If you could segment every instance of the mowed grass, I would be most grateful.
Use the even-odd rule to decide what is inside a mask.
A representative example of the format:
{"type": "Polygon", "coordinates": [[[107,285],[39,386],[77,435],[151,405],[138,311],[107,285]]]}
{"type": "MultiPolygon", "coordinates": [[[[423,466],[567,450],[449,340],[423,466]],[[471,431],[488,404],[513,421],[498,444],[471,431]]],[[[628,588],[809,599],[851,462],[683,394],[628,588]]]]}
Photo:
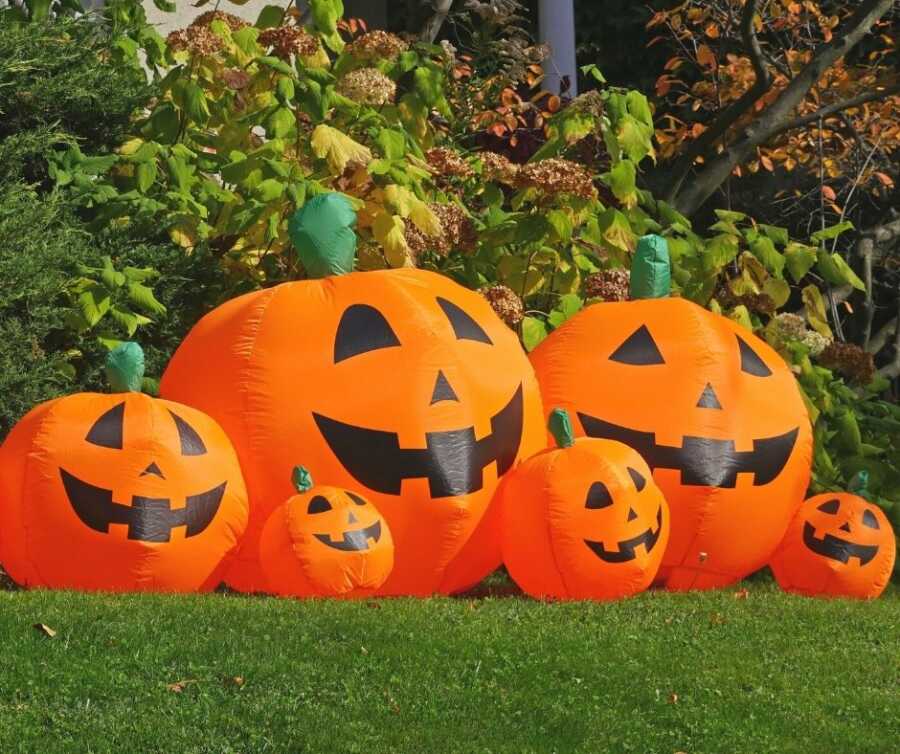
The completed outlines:
{"type": "Polygon", "coordinates": [[[782,594],[770,583],[760,579],[720,592],[683,594],[651,593],[613,604],[544,604],[516,596],[384,600],[357,602],[288,600],[215,594],[206,596],[92,595],[40,591],[0,593],[0,752],[617,752],[713,754],[773,752],[891,754],[900,748],[900,591],[894,586],[877,602],[811,600],[782,594]],[[44,622],[58,633],[51,639],[32,626],[44,622]]]}

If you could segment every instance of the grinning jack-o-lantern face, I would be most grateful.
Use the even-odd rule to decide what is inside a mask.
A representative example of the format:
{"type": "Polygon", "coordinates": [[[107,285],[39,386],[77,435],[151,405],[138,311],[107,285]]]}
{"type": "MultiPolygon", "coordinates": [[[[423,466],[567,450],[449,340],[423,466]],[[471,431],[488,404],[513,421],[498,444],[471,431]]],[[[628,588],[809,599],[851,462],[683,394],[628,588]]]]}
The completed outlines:
{"type": "Polygon", "coordinates": [[[658,580],[673,589],[708,588],[727,584],[763,566],[782,536],[807,487],[811,458],[811,434],[807,414],[792,374],[774,350],[739,325],[685,300],[675,298],[599,304],[586,308],[548,337],[531,355],[546,405],[562,405],[578,418],[577,434],[620,441],[637,450],[648,463],[672,510],[672,535],[658,580]]]}
{"type": "Polygon", "coordinates": [[[846,493],[826,493],[807,500],[798,511],[770,564],[780,586],[785,590],[811,595],[845,596],[863,598],[876,598],[885,588],[892,572],[896,551],[895,537],[889,522],[881,509],[861,497],[846,493]]]}
{"type": "Polygon", "coordinates": [[[304,458],[319,479],[353,490],[371,500],[389,523],[397,544],[397,561],[382,593],[423,594],[452,591],[476,582],[499,564],[499,541],[482,533],[479,523],[494,521],[485,515],[499,479],[516,461],[545,446],[537,382],[517,339],[481,297],[442,276],[416,269],[359,273],[286,284],[230,301],[203,319],[179,348],[162,380],[162,394],[202,408],[222,422],[235,441],[254,504],[245,548],[228,581],[240,589],[264,588],[255,565],[258,534],[274,503],[287,497],[286,472],[298,457],[304,458]],[[198,375],[197,363],[211,366],[198,375]]]}
{"type": "Polygon", "coordinates": [[[211,580],[224,557],[234,548],[247,520],[246,494],[236,456],[222,430],[210,419],[194,409],[133,392],[110,395],[80,394],[61,398],[38,407],[15,427],[0,453],[6,532],[25,531],[25,536],[3,538],[4,561],[13,578],[29,585],[84,589],[188,591],[215,586],[211,580]]]}
{"type": "Polygon", "coordinates": [[[609,599],[627,596],[647,588],[655,576],[668,540],[670,523],[667,505],[645,462],[633,449],[614,441],[571,437],[568,417],[560,410],[550,415],[558,445],[525,461],[505,479],[500,493],[503,521],[503,556],[510,574],[523,590],[534,596],[570,599],[609,599]]]}

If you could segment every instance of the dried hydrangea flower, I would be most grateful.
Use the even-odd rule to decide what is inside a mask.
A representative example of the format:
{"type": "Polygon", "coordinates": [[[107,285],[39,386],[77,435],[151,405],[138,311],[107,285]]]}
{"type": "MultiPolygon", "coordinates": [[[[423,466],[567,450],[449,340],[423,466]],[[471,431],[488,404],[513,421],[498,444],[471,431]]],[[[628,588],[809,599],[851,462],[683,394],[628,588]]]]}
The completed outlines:
{"type": "Polygon", "coordinates": [[[362,61],[369,61],[392,60],[408,49],[409,44],[396,35],[380,30],[374,30],[356,38],[345,47],[345,52],[362,61]]]}
{"type": "Polygon", "coordinates": [[[483,175],[486,180],[491,180],[511,185],[515,182],[519,169],[519,165],[513,163],[503,155],[494,152],[486,151],[479,155],[483,163],[483,175]]]}
{"type": "Polygon", "coordinates": [[[186,51],[192,54],[210,56],[220,51],[224,46],[224,41],[207,27],[201,26],[191,26],[186,29],[174,31],[167,36],[166,42],[169,48],[174,51],[186,51]]]}
{"type": "Polygon", "coordinates": [[[265,47],[271,47],[274,55],[284,60],[289,60],[292,54],[300,56],[310,56],[315,54],[319,48],[318,40],[299,26],[282,26],[263,30],[258,37],[258,42],[265,47]]]}
{"type": "Polygon", "coordinates": [[[393,103],[396,93],[396,83],[386,75],[374,68],[362,68],[351,71],[341,78],[336,87],[339,93],[360,104],[375,106],[393,103]]]}
{"type": "Polygon", "coordinates": [[[808,332],[805,321],[801,316],[790,313],[781,313],[774,317],[773,324],[778,335],[784,339],[802,340],[805,334],[808,332]]]}
{"type": "Polygon", "coordinates": [[[524,307],[521,299],[510,287],[500,284],[496,284],[479,290],[481,294],[485,297],[499,317],[510,327],[515,329],[524,317],[524,307]]]}
{"type": "Polygon", "coordinates": [[[629,300],[630,270],[623,268],[613,268],[588,275],[584,281],[584,294],[586,298],[595,298],[608,302],[625,301],[629,300]]]}
{"type": "Polygon", "coordinates": [[[595,198],[596,192],[590,173],[581,166],[571,161],[559,158],[551,158],[521,166],[516,177],[516,185],[521,188],[528,188],[533,187],[546,194],[568,194],[586,198],[595,198]]]}
{"type": "Polygon", "coordinates": [[[227,87],[234,90],[240,90],[246,88],[252,79],[250,75],[243,70],[238,68],[231,68],[222,70],[220,77],[227,87]]]}
{"type": "Polygon", "coordinates": [[[190,25],[192,27],[202,27],[209,26],[212,22],[217,20],[225,23],[232,32],[249,26],[249,23],[235,15],[222,11],[215,10],[205,12],[198,16],[190,25]]]}
{"type": "Polygon", "coordinates": [[[426,154],[426,159],[429,164],[439,175],[447,177],[453,176],[460,177],[469,177],[473,175],[474,171],[462,156],[450,149],[441,147],[438,147],[427,150],[426,154]]]}
{"type": "Polygon", "coordinates": [[[471,219],[464,209],[455,203],[430,203],[429,208],[438,218],[443,229],[442,239],[448,248],[446,253],[453,249],[465,253],[471,253],[477,248],[477,235],[475,227],[471,219]]]}
{"type": "Polygon", "coordinates": [[[861,385],[868,385],[875,376],[874,356],[855,344],[833,341],[824,348],[819,356],[819,362],[828,368],[838,371],[850,380],[861,385]]]}

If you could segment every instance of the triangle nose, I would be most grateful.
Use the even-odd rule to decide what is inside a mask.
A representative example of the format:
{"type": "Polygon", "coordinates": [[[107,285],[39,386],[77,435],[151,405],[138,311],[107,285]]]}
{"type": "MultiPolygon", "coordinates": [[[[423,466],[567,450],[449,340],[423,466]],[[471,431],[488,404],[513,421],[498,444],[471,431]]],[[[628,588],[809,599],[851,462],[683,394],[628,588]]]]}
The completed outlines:
{"type": "Polygon", "coordinates": [[[452,388],[443,371],[439,371],[436,380],[431,400],[430,405],[443,401],[454,401],[458,402],[459,400],[455,392],[452,388]]]}
{"type": "Polygon", "coordinates": [[[707,383],[698,401],[697,408],[722,409],[722,407],[714,390],[711,384],[707,383]]]}
{"type": "Polygon", "coordinates": [[[151,462],[146,469],[139,476],[152,475],[157,476],[162,479],[166,479],[156,462],[151,462]]]}
{"type": "Polygon", "coordinates": [[[637,518],[637,515],[635,511],[631,508],[629,508],[629,510],[627,520],[629,522],[637,518]]]}
{"type": "Polygon", "coordinates": [[[850,533],[849,532],[851,531],[850,524],[848,523],[844,523],[843,525],[838,528],[843,531],[850,533]]]}
{"type": "Polygon", "coordinates": [[[358,520],[351,510],[350,512],[349,510],[348,517],[348,522],[349,524],[353,524],[358,523],[358,520]]]}

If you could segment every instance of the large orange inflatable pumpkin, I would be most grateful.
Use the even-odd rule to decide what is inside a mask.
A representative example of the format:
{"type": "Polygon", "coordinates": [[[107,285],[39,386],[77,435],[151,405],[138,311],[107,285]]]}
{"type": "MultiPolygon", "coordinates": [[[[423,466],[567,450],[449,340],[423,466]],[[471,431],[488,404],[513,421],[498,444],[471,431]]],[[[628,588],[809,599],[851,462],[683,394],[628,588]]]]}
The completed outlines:
{"type": "Polygon", "coordinates": [[[272,513],[265,525],[260,540],[260,562],[270,590],[278,594],[302,597],[313,596],[360,597],[370,595],[387,580],[394,563],[394,546],[389,527],[375,507],[361,496],[351,491],[332,487],[314,486],[307,470],[297,466],[293,477],[297,493],[272,513]]]}
{"type": "MultiPolygon", "coordinates": [[[[235,548],[248,519],[247,497],[238,461],[230,442],[216,422],[193,408],[131,391],[111,394],[81,393],[52,400],[35,408],[15,426],[0,449],[0,560],[13,579],[24,586],[119,591],[191,591],[215,587],[220,564],[235,548]]],[[[142,371],[143,357],[130,343],[111,357],[125,356],[142,371]]],[[[141,377],[134,372],[120,381],[137,391],[141,377]]]]}
{"type": "Polygon", "coordinates": [[[588,438],[574,439],[567,412],[556,409],[550,419],[558,447],[544,451],[523,462],[503,482],[499,495],[502,511],[502,546],[504,561],[514,581],[531,596],[565,599],[612,599],[630,596],[647,588],[657,573],[669,536],[670,523],[667,505],[644,460],[632,449],[620,442],[588,438]]]}
{"type": "MultiPolygon", "coordinates": [[[[711,588],[726,585],[764,566],[780,541],[808,486],[812,454],[812,438],[808,415],[791,371],[771,347],[734,322],[678,297],[590,305],[562,325],[531,354],[546,406],[563,406],[577,419],[576,434],[620,441],[637,450],[649,464],[672,512],[672,534],[657,580],[671,589],[711,588]]],[[[638,252],[659,253],[662,239],[655,237],[638,252]]]]}
{"type": "Polygon", "coordinates": [[[784,590],[814,596],[841,596],[869,599],[878,597],[884,590],[891,576],[896,555],[895,535],[887,518],[879,507],[858,496],[847,493],[836,492],[819,495],[806,501],[797,512],[782,542],[772,558],[770,565],[778,583],[784,590]]]}
{"type": "Polygon", "coordinates": [[[250,492],[251,515],[246,542],[226,580],[238,590],[265,589],[258,562],[258,543],[262,526],[274,508],[290,494],[289,477],[296,458],[303,457],[320,482],[358,491],[374,503],[389,523],[396,546],[395,568],[381,591],[387,594],[424,594],[455,591],[476,583],[500,563],[497,517],[489,514],[489,504],[501,474],[546,445],[539,391],[534,373],[514,333],[498,318],[484,298],[441,275],[416,268],[344,274],[284,284],[232,300],[204,317],[184,340],[162,378],[161,394],[197,407],[219,420],[235,444],[250,492]]]}

